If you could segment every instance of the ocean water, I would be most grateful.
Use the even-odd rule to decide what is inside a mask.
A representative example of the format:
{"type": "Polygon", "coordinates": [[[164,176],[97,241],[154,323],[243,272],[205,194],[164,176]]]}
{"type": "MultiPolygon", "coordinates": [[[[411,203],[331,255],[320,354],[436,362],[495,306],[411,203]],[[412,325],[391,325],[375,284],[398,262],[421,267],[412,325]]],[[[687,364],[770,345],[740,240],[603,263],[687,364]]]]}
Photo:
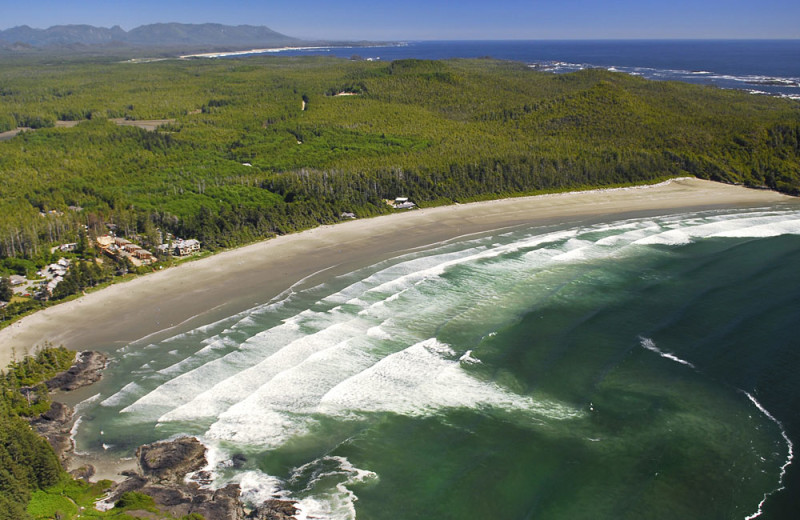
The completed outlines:
{"type": "Polygon", "coordinates": [[[266,54],[289,55],[328,55],[347,58],[357,55],[365,59],[388,61],[407,58],[434,59],[491,57],[525,62],[536,68],[557,73],[571,72],[589,67],[599,67],[657,80],[673,80],[800,99],[800,40],[626,40],[514,41],[415,41],[393,46],[371,47],[322,47],[293,50],[271,51],[266,54]]]}
{"type": "Polygon", "coordinates": [[[139,444],[185,434],[197,435],[209,448],[215,487],[237,481],[251,503],[272,497],[298,500],[302,518],[371,519],[435,518],[440,519],[797,518],[799,478],[793,454],[800,439],[800,353],[797,336],[800,305],[800,207],[796,204],[734,211],[713,211],[584,224],[576,227],[523,227],[440,243],[286,294],[268,303],[156,343],[138,342],[112,352],[108,374],[79,407],[81,419],[74,432],[78,450],[128,458],[139,444]]]}

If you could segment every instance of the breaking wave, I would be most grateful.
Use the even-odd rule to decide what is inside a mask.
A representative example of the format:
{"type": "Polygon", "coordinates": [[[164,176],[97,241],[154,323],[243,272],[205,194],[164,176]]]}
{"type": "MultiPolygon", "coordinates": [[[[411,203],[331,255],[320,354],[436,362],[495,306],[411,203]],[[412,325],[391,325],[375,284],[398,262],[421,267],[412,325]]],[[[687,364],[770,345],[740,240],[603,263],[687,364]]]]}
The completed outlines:
{"type": "MultiPolygon", "coordinates": [[[[501,235],[472,237],[399,256],[307,289],[298,288],[269,303],[168,339],[138,356],[126,348],[119,362],[138,378],[102,397],[100,406],[118,411],[124,424],[149,424],[164,436],[187,428],[220,453],[248,450],[261,452],[302,445],[310,439],[323,438],[328,445],[337,446],[348,441],[352,424],[374,425],[387,415],[429,419],[457,409],[488,415],[532,431],[558,423],[587,420],[586,404],[556,397],[520,383],[487,362],[482,350],[499,332],[533,308],[561,297],[566,286],[579,292],[582,276],[611,276],[590,267],[660,251],[668,255],[672,248],[698,241],[800,235],[800,212],[773,208],[732,213],[724,211],[628,220],[579,228],[505,232],[501,235]]],[[[238,482],[246,499],[254,503],[265,497],[287,496],[286,485],[306,518],[355,518],[353,485],[379,479],[381,475],[353,467],[345,457],[317,453],[281,479],[258,467],[220,473],[219,479],[238,482]]],[[[640,347],[695,370],[694,364],[642,337],[640,347]]],[[[575,437],[597,439],[577,427],[575,437]]],[[[748,394],[766,417],[781,425],[748,394]]],[[[781,478],[793,455],[789,442],[789,459],[781,470],[781,478]]]]}

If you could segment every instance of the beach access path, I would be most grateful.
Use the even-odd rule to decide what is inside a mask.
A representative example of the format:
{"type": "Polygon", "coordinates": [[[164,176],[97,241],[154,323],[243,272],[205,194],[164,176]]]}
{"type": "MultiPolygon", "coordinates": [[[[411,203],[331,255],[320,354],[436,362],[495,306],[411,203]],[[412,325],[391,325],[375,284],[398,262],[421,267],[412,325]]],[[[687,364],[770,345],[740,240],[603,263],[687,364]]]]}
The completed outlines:
{"type": "Polygon", "coordinates": [[[267,302],[293,287],[315,285],[332,276],[343,274],[408,251],[464,236],[524,225],[565,226],[695,210],[754,207],[783,203],[800,205],[800,199],[765,190],[756,190],[684,177],[652,186],[587,191],[515,198],[410,211],[369,219],[354,220],[279,237],[217,254],[207,258],[136,278],[37,312],[0,331],[0,366],[4,367],[12,360],[12,350],[18,359],[46,342],[77,350],[89,349],[107,351],[143,339],[156,341],[267,302]]]}

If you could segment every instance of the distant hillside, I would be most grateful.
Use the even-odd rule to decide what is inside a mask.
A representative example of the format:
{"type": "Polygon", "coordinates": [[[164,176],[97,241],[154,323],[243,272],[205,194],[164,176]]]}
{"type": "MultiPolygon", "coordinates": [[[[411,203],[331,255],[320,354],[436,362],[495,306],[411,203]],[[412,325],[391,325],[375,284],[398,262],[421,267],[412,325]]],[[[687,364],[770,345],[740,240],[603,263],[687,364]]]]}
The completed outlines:
{"type": "Polygon", "coordinates": [[[5,30],[0,30],[0,40],[15,45],[29,45],[35,47],[58,47],[80,45],[93,46],[97,45],[124,44],[141,47],[153,47],[202,46],[215,47],[228,46],[232,47],[245,46],[278,46],[302,42],[300,40],[274,31],[265,26],[206,24],[159,23],[141,26],[126,32],[120,27],[105,28],[86,25],[64,25],[54,26],[47,29],[35,29],[28,26],[20,26],[5,30]]]}

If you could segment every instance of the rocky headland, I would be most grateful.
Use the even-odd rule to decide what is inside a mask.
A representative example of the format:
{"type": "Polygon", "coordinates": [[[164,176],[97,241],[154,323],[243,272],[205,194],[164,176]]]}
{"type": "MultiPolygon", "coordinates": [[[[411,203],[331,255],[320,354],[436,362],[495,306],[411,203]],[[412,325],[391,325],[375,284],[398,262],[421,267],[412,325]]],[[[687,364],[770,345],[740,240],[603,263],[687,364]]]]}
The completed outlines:
{"type": "MultiPolygon", "coordinates": [[[[271,499],[249,510],[241,499],[241,491],[238,484],[231,484],[215,490],[210,487],[210,474],[204,470],[208,465],[205,446],[195,437],[181,437],[177,439],[140,446],[136,453],[137,470],[124,472],[126,479],[114,485],[104,501],[110,508],[124,493],[133,491],[149,495],[159,509],[176,517],[197,513],[210,520],[293,520],[298,511],[294,501],[271,499]]],[[[63,403],[53,402],[49,410],[31,421],[31,426],[51,444],[66,468],[74,449],[70,431],[74,421],[74,410],[63,403]]],[[[107,360],[105,355],[99,352],[87,351],[78,354],[72,367],[46,382],[48,389],[70,391],[92,384],[100,379],[107,360]]],[[[70,472],[73,477],[88,480],[94,475],[94,467],[86,466],[70,472]]]]}

